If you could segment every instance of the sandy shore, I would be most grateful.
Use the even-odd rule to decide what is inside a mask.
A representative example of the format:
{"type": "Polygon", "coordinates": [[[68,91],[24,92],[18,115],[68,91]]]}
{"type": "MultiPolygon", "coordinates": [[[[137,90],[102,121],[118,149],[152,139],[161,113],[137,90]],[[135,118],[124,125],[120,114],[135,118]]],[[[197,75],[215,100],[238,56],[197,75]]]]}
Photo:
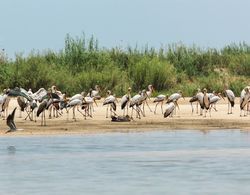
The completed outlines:
{"type": "MultiPolygon", "coordinates": [[[[24,129],[21,131],[17,131],[12,133],[4,134],[8,129],[8,127],[5,120],[0,119],[0,136],[31,135],[43,135],[66,134],[90,134],[95,133],[118,132],[136,132],[158,130],[192,129],[205,131],[215,129],[233,129],[250,130],[250,116],[240,118],[239,99],[236,100],[236,104],[233,110],[233,114],[227,115],[227,101],[221,100],[217,105],[218,113],[213,110],[211,111],[211,118],[208,113],[206,118],[195,113],[191,114],[191,107],[189,103],[189,98],[179,100],[179,105],[180,109],[173,118],[163,118],[159,104],[157,110],[157,114],[150,112],[148,107],[145,107],[146,111],[146,116],[141,119],[134,118],[134,121],[128,122],[111,122],[111,118],[105,118],[106,106],[102,106],[102,99],[98,103],[98,107],[94,106],[95,111],[92,118],[88,117],[85,121],[81,114],[77,112],[77,121],[72,120],[72,111],[70,111],[69,119],[68,121],[66,112],[62,117],[56,118],[48,119],[48,112],[46,118],[47,126],[41,126],[41,117],[37,118],[37,123],[29,120],[24,120],[26,114],[22,112],[22,118],[19,118],[19,110],[17,110],[15,117],[15,122],[18,129],[24,129]]],[[[18,105],[16,99],[11,99],[9,113],[18,105]]],[[[118,104],[118,109],[117,114],[122,115],[122,111],[120,109],[120,104],[118,104]]],[[[149,104],[151,109],[154,110],[155,103],[150,102],[149,104]]]]}

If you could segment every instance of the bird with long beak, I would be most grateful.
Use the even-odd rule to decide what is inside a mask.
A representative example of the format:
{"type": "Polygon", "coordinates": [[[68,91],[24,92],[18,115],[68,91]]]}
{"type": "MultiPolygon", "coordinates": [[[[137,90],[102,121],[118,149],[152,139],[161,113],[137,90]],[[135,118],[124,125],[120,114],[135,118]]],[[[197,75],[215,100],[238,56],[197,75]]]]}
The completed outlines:
{"type": "Polygon", "coordinates": [[[172,117],[174,112],[174,111],[176,108],[177,106],[179,110],[179,107],[177,101],[174,101],[172,102],[167,103],[167,104],[164,114],[164,118],[169,117],[167,116],[172,117]]]}
{"type": "Polygon", "coordinates": [[[209,102],[210,100],[210,111],[213,107],[216,112],[218,111],[216,108],[216,103],[222,98],[224,100],[225,100],[223,96],[222,97],[221,93],[215,94],[217,93],[212,93],[215,95],[211,97],[210,96],[209,102]]]}
{"type": "Polygon", "coordinates": [[[164,101],[168,99],[168,95],[165,95],[161,94],[159,95],[155,98],[153,102],[156,103],[155,107],[154,114],[156,114],[156,110],[159,103],[161,103],[161,110],[163,115],[163,105],[164,101]]]}

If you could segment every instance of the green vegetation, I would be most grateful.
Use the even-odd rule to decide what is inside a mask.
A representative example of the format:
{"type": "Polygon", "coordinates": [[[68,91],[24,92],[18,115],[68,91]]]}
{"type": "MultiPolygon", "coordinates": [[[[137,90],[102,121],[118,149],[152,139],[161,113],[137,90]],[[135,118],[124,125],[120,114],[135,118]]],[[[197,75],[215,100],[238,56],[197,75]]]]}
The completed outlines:
{"type": "Polygon", "coordinates": [[[146,46],[142,49],[129,47],[125,50],[117,47],[111,49],[99,48],[98,42],[93,36],[88,40],[84,36],[73,38],[68,34],[65,39],[65,48],[59,52],[49,50],[41,52],[31,52],[26,58],[21,55],[17,55],[14,61],[9,60],[4,54],[0,54],[0,89],[11,87],[20,86],[27,89],[31,88],[35,91],[41,87],[47,88],[55,84],[61,91],[65,91],[71,95],[86,90],[99,84],[104,94],[107,89],[111,89],[119,96],[125,93],[128,87],[131,86],[134,92],[147,87],[148,83],[153,85],[157,92],[167,93],[171,93],[178,90],[182,90],[185,96],[191,96],[195,93],[196,89],[205,87],[209,90],[223,91],[225,84],[237,94],[238,96],[243,87],[250,84],[250,46],[244,43],[238,44],[233,44],[220,49],[202,49],[196,46],[190,47],[180,44],[169,45],[169,47],[157,49],[146,46]]]}

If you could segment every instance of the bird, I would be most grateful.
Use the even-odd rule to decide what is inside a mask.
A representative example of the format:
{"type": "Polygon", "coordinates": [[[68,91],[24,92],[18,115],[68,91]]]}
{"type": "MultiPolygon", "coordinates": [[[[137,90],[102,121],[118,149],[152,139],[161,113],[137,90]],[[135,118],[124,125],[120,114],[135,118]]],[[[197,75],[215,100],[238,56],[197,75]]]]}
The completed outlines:
{"type": "Polygon", "coordinates": [[[132,108],[131,117],[133,116],[133,110],[135,110],[137,114],[137,116],[140,120],[141,116],[140,118],[140,113],[142,113],[142,114],[145,118],[145,114],[144,112],[140,107],[144,101],[145,101],[147,97],[146,90],[143,90],[131,98],[130,105],[128,106],[132,108]],[[136,108],[133,107],[136,106],[136,108]]]}
{"type": "Polygon", "coordinates": [[[29,101],[32,101],[32,98],[25,89],[17,87],[13,88],[15,89],[8,89],[6,93],[9,97],[14,97],[21,96],[25,98],[29,101]]]}
{"type": "Polygon", "coordinates": [[[152,84],[148,85],[148,91],[146,92],[149,99],[150,99],[151,96],[154,90],[154,88],[152,84]]]}
{"type": "Polygon", "coordinates": [[[178,101],[181,97],[185,100],[184,95],[183,97],[182,91],[179,90],[177,93],[173,93],[173,94],[169,96],[166,103],[175,102],[177,103],[178,101]]]}
{"type": "Polygon", "coordinates": [[[100,93],[100,89],[99,85],[95,85],[95,89],[94,90],[90,90],[90,91],[87,95],[87,97],[92,97],[96,100],[100,100],[101,98],[100,93]]]}
{"type": "Polygon", "coordinates": [[[209,99],[210,103],[210,111],[213,107],[216,112],[218,111],[216,108],[216,104],[221,98],[224,99],[224,97],[220,94],[222,93],[218,93],[216,96],[216,93],[212,93],[215,95],[209,97],[211,98],[209,99]]]}
{"type": "MultiPolygon", "coordinates": [[[[75,110],[77,107],[77,111],[83,115],[85,118],[85,115],[79,110],[79,106],[81,106],[83,102],[81,99],[71,99],[73,100],[69,101],[66,107],[68,108],[72,108],[73,112],[73,118],[76,122],[75,110]]],[[[67,118],[68,120],[68,116],[69,110],[67,110],[67,118]]]]}
{"type": "Polygon", "coordinates": [[[153,85],[151,84],[149,85],[148,86],[148,91],[146,91],[145,96],[145,100],[141,103],[143,104],[142,109],[145,116],[145,107],[144,109],[145,105],[146,104],[150,111],[151,113],[152,111],[147,101],[148,98],[150,100],[152,94],[154,90],[153,85]]]}
{"type": "Polygon", "coordinates": [[[197,107],[196,111],[197,109],[197,114],[198,112],[198,99],[197,95],[196,95],[192,97],[189,101],[191,105],[192,111],[192,115],[194,111],[193,104],[195,102],[197,102],[196,109],[197,107]]]}
{"type": "Polygon", "coordinates": [[[90,116],[92,119],[92,115],[94,111],[93,107],[93,103],[95,103],[97,107],[96,99],[95,98],[90,96],[87,96],[83,98],[82,106],[83,104],[82,109],[86,110],[85,111],[85,118],[86,120],[86,116],[90,116]]]}
{"type": "Polygon", "coordinates": [[[8,115],[6,122],[8,127],[11,128],[5,133],[13,132],[17,130],[16,126],[14,122],[14,120],[15,112],[17,108],[16,106],[10,115],[8,115]]]}
{"type": "Polygon", "coordinates": [[[41,113],[42,113],[41,120],[41,126],[46,126],[45,111],[48,105],[48,100],[46,99],[44,99],[40,104],[38,107],[37,113],[36,115],[38,118],[41,113]]]}
{"type": "Polygon", "coordinates": [[[7,94],[7,90],[6,89],[4,90],[2,95],[0,95],[0,113],[2,114],[3,111],[3,119],[5,119],[7,117],[8,113],[8,108],[10,100],[10,98],[7,94]]]}
{"type": "Polygon", "coordinates": [[[204,117],[206,117],[206,113],[208,109],[210,114],[210,118],[211,116],[211,110],[209,110],[210,107],[210,99],[208,95],[207,94],[207,90],[205,87],[203,90],[203,95],[204,93],[203,98],[203,102],[205,110],[205,114],[204,117]]]}
{"type": "Polygon", "coordinates": [[[19,106],[19,118],[22,118],[22,112],[24,112],[24,110],[27,106],[28,105],[25,100],[22,96],[18,96],[17,98],[17,102],[19,106]]]}
{"type": "Polygon", "coordinates": [[[167,100],[168,99],[168,95],[165,95],[161,94],[159,95],[155,98],[153,102],[156,103],[155,107],[154,114],[156,114],[156,109],[159,103],[161,103],[161,110],[163,115],[163,104],[164,100],[167,100]]]}
{"type": "Polygon", "coordinates": [[[246,87],[242,90],[240,98],[240,107],[241,113],[240,111],[240,116],[242,116],[242,112],[244,109],[244,116],[245,116],[247,115],[245,111],[246,111],[245,108],[247,105],[250,98],[250,89],[247,87],[246,87]]]}
{"type": "Polygon", "coordinates": [[[123,116],[125,116],[125,106],[127,110],[127,116],[128,114],[128,110],[129,104],[131,97],[131,89],[129,86],[127,93],[128,94],[126,94],[122,97],[120,102],[121,104],[121,110],[123,110],[123,116]]]}
{"type": "Polygon", "coordinates": [[[224,92],[224,93],[228,100],[228,114],[232,114],[232,108],[234,107],[235,101],[235,96],[233,91],[229,89],[225,89],[224,92]]]}
{"type": "Polygon", "coordinates": [[[106,97],[103,103],[103,106],[106,105],[110,105],[110,108],[109,107],[109,106],[107,106],[106,113],[106,118],[108,118],[108,109],[110,109],[110,114],[111,117],[112,113],[115,115],[118,115],[115,113],[116,109],[116,99],[114,95],[111,94],[113,93],[109,90],[108,89],[107,94],[108,96],[106,97]]]}
{"type": "Polygon", "coordinates": [[[178,107],[177,101],[175,101],[171,102],[167,103],[167,104],[164,114],[164,118],[168,117],[168,116],[172,117],[173,116],[173,112],[175,109],[177,105],[178,107]]]}
{"type": "Polygon", "coordinates": [[[182,97],[185,101],[185,97],[184,99],[183,95],[181,91],[177,91],[179,92],[173,94],[168,97],[167,103],[168,103],[176,101],[176,102],[182,97]]]}

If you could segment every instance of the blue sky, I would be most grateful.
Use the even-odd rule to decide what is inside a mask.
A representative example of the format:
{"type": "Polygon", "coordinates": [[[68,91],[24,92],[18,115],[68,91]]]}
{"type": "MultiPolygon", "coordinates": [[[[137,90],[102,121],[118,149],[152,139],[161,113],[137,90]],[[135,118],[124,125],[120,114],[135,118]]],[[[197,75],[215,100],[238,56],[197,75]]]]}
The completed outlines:
{"type": "Polygon", "coordinates": [[[169,44],[179,42],[189,45],[195,44],[201,47],[215,47],[219,48],[231,43],[244,41],[250,44],[250,27],[249,23],[250,15],[250,1],[246,0],[21,0],[0,0],[0,16],[1,20],[0,35],[0,48],[4,48],[7,54],[11,57],[17,52],[27,54],[33,49],[41,51],[45,49],[61,50],[64,46],[64,40],[67,33],[73,36],[80,36],[83,32],[88,36],[94,35],[98,39],[101,46],[108,48],[114,46],[121,45],[125,47],[128,45],[134,46],[136,44],[143,47],[146,43],[150,46],[158,47],[169,44]]]}

